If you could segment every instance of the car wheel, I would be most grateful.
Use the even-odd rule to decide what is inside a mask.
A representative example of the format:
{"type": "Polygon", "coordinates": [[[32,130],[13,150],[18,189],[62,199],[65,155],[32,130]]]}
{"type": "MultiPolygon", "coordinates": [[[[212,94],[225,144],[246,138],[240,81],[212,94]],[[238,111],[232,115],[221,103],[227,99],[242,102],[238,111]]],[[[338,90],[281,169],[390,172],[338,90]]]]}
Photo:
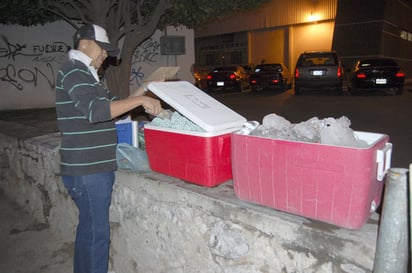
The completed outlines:
{"type": "Polygon", "coordinates": [[[358,95],[359,92],[356,88],[352,87],[348,87],[348,90],[351,95],[358,95]]]}
{"type": "Polygon", "coordinates": [[[287,90],[287,82],[286,81],[282,81],[281,85],[280,86],[280,91],[282,92],[286,92],[287,90]]]}
{"type": "Polygon", "coordinates": [[[343,89],[341,85],[340,87],[336,88],[336,92],[335,90],[336,95],[343,95],[343,89]]]}
{"type": "Polygon", "coordinates": [[[403,94],[404,87],[398,87],[398,88],[396,92],[397,95],[399,95],[403,94]]]}
{"type": "Polygon", "coordinates": [[[245,83],[242,81],[240,81],[238,85],[238,88],[237,88],[239,92],[243,92],[245,89],[245,83]]]}
{"type": "Polygon", "coordinates": [[[302,93],[301,87],[297,86],[295,86],[295,95],[301,95],[302,93]]]}
{"type": "Polygon", "coordinates": [[[288,90],[292,88],[292,81],[288,81],[290,82],[287,82],[287,90],[288,90]]]}
{"type": "Polygon", "coordinates": [[[243,81],[241,85],[241,92],[248,91],[251,89],[251,86],[249,82],[247,81],[243,81]]]}

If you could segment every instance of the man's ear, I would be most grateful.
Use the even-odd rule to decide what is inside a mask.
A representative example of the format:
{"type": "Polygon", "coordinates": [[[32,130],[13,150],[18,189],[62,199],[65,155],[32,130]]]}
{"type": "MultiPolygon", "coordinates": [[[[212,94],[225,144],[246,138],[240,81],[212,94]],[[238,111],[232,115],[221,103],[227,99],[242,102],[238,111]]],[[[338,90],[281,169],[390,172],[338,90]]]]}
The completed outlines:
{"type": "Polygon", "coordinates": [[[80,40],[79,43],[78,49],[82,51],[83,51],[87,48],[88,44],[88,40],[80,40]]]}

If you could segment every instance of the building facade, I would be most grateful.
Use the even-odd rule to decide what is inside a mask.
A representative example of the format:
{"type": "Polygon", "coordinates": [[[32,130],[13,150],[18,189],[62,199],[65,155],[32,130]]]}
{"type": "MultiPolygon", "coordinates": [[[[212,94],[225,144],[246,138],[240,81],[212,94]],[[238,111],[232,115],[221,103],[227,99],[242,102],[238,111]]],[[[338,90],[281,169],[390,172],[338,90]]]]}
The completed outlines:
{"type": "Polygon", "coordinates": [[[309,50],[336,50],[341,57],[343,64],[349,69],[356,58],[375,56],[386,56],[396,59],[404,68],[408,75],[412,75],[412,9],[412,0],[364,0],[360,1],[346,0],[271,0],[257,10],[245,12],[210,23],[195,30],[195,61],[197,66],[209,69],[219,65],[228,64],[256,65],[263,62],[283,62],[292,70],[301,52],[309,50]]]}

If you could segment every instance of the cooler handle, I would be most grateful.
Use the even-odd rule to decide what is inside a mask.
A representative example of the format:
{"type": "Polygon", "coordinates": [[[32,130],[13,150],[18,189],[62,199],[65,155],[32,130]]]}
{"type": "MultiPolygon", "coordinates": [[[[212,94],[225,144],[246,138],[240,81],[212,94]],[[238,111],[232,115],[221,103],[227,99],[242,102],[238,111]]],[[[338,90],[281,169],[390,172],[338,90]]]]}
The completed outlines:
{"type": "Polygon", "coordinates": [[[383,149],[377,150],[377,158],[376,160],[378,165],[377,170],[377,179],[378,181],[382,181],[386,173],[389,169],[391,164],[392,144],[393,143],[386,143],[385,147],[383,149]]]}

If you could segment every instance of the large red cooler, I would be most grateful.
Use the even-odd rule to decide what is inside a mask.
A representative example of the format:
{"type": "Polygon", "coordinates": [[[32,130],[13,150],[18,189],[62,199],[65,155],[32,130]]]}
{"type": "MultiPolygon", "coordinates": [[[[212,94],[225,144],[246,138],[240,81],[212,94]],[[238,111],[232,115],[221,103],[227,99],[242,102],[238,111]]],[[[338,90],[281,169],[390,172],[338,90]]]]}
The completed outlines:
{"type": "Polygon", "coordinates": [[[204,132],[183,131],[176,129],[157,127],[147,123],[144,128],[145,144],[150,168],[154,171],[178,178],[188,182],[208,187],[212,187],[232,179],[231,146],[231,133],[241,127],[247,120],[187,81],[175,81],[173,82],[151,82],[148,87],[159,97],[170,105],[180,113],[206,131],[204,132]]]}
{"type": "Polygon", "coordinates": [[[232,158],[233,178],[235,194],[240,199],[270,207],[279,210],[325,222],[350,229],[357,229],[363,226],[380,203],[381,199],[385,173],[389,169],[392,148],[388,135],[355,131],[355,135],[360,139],[365,140],[369,146],[365,148],[356,148],[295,141],[281,140],[241,134],[236,132],[232,134],[232,158]]]}

